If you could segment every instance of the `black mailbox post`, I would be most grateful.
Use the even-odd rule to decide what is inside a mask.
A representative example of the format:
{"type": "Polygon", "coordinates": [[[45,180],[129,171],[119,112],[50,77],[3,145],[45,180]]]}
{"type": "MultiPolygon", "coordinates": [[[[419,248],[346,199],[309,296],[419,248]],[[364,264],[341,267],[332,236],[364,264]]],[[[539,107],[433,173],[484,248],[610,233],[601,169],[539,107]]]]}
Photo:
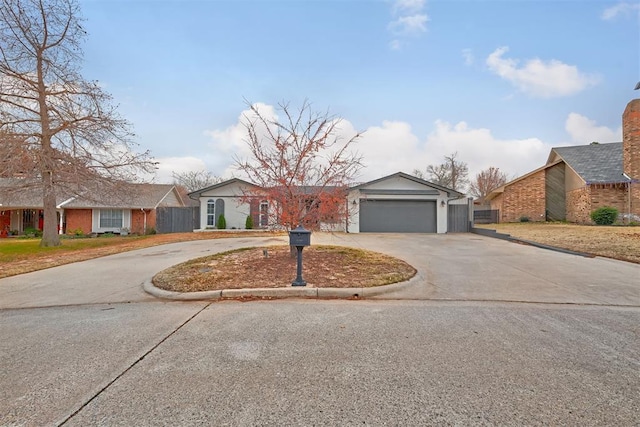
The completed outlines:
{"type": "Polygon", "coordinates": [[[290,246],[296,246],[297,250],[297,275],[296,280],[292,282],[292,286],[306,286],[306,282],[302,279],[302,251],[305,246],[310,246],[310,241],[311,231],[305,229],[300,225],[294,229],[289,232],[290,242],[290,246]]]}

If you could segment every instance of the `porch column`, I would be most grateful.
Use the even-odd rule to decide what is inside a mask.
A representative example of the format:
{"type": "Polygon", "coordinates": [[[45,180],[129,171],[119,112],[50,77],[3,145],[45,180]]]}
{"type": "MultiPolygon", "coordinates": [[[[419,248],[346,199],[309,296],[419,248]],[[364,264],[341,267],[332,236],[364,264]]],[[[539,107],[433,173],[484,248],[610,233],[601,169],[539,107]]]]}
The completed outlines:
{"type": "Polygon", "coordinates": [[[62,235],[64,233],[63,226],[64,222],[63,218],[64,214],[64,209],[62,209],[58,212],[60,213],[59,218],[58,234],[62,235]]]}

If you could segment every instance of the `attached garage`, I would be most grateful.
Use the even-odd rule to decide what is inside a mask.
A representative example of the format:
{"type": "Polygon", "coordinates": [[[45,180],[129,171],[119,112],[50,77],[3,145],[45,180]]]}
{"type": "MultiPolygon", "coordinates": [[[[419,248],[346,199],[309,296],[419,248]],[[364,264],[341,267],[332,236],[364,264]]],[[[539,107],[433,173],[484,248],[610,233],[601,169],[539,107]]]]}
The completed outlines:
{"type": "Polygon", "coordinates": [[[387,232],[408,233],[446,233],[448,229],[448,206],[450,201],[464,197],[461,193],[401,172],[368,182],[350,188],[347,199],[347,204],[349,211],[349,219],[347,223],[347,231],[352,233],[365,232],[383,233],[387,232]]]}
{"type": "Polygon", "coordinates": [[[437,209],[435,200],[406,200],[364,199],[360,199],[360,232],[368,232],[437,233],[437,209]]]}

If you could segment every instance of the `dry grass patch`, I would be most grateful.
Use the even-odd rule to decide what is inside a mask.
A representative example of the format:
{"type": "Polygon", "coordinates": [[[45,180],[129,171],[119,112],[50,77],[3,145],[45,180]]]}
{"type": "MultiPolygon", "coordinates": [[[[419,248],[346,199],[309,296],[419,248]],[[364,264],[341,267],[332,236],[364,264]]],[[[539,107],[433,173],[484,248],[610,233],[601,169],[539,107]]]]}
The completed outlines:
{"type": "MultiPolygon", "coordinates": [[[[195,259],[160,272],[152,280],[156,287],[170,291],[185,292],[230,289],[255,288],[274,288],[290,286],[296,275],[296,259],[290,257],[289,246],[272,246],[261,248],[247,248],[195,259]]],[[[303,277],[309,287],[330,287],[335,288],[358,287],[373,287],[407,280],[416,274],[416,270],[406,262],[380,253],[353,248],[334,246],[314,246],[303,249],[303,277]]]]}
{"type": "Polygon", "coordinates": [[[78,239],[64,239],[61,246],[44,248],[39,247],[39,239],[0,239],[0,278],[26,273],[53,267],[133,250],[166,244],[186,241],[246,237],[264,237],[286,235],[282,232],[272,232],[254,231],[234,232],[206,232],[176,233],[141,236],[84,238],[78,239]]]}
{"type": "Polygon", "coordinates": [[[493,229],[501,233],[505,233],[517,238],[580,252],[632,262],[640,264],[640,226],[597,226],[556,223],[503,223],[499,224],[475,225],[479,227],[493,229]]]}

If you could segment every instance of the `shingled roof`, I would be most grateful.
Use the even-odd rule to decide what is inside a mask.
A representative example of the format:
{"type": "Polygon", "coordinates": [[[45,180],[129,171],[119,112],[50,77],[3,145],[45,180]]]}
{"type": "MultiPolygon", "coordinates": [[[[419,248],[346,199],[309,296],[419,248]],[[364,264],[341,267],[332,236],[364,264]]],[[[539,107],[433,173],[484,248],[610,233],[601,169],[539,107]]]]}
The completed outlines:
{"type": "MultiPolygon", "coordinates": [[[[168,184],[122,183],[115,189],[105,189],[96,184],[94,189],[88,192],[89,196],[68,195],[68,191],[58,191],[56,205],[62,208],[98,208],[153,209],[159,206],[184,206],[184,203],[174,185],[168,184]]],[[[41,208],[43,203],[42,198],[42,189],[38,184],[24,180],[7,178],[0,178],[0,205],[4,208],[41,208]]]]}
{"type": "Polygon", "coordinates": [[[626,180],[622,175],[623,160],[622,143],[617,143],[595,144],[552,148],[549,160],[554,160],[554,152],[583,179],[587,184],[598,183],[613,183],[626,182],[626,180]]]}

